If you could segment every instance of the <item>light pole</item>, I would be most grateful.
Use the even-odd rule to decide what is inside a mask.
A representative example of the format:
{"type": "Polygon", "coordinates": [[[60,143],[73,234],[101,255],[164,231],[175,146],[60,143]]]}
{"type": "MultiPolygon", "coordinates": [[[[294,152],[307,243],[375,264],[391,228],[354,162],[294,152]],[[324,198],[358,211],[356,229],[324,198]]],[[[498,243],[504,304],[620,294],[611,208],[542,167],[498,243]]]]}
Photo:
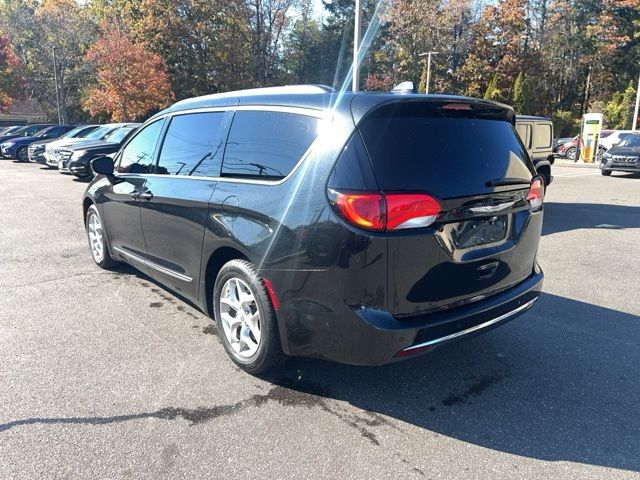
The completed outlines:
{"type": "Polygon", "coordinates": [[[640,75],[639,73],[638,84],[636,94],[636,99],[634,113],[632,128],[632,130],[636,130],[637,128],[638,117],[640,104],[640,75]]]}
{"type": "Polygon", "coordinates": [[[55,46],[52,50],[53,56],[53,60],[54,80],[56,97],[56,101],[58,117],[58,123],[61,124],[62,122],[61,110],[60,106],[59,91],[57,74],[56,51],[55,46]]]}
{"type": "Polygon", "coordinates": [[[418,55],[422,57],[427,56],[427,74],[426,79],[425,94],[429,93],[430,80],[431,60],[431,56],[440,53],[436,51],[430,51],[428,52],[421,53],[418,55]]]}
{"type": "Polygon", "coordinates": [[[352,76],[352,91],[357,92],[359,89],[359,78],[360,68],[359,63],[358,56],[360,45],[361,14],[360,0],[355,0],[355,8],[354,31],[353,59],[352,76]]]}

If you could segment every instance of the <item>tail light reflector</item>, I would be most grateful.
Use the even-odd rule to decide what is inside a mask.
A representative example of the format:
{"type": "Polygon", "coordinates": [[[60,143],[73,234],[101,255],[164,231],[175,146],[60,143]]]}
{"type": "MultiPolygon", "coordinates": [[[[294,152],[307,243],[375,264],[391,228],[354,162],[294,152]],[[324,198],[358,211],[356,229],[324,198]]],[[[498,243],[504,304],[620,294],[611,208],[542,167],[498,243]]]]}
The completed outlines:
{"type": "Polygon", "coordinates": [[[531,186],[528,194],[527,199],[530,203],[531,209],[539,209],[542,205],[545,191],[544,182],[540,177],[534,177],[531,183],[531,186]]]}
{"type": "Polygon", "coordinates": [[[378,231],[387,231],[411,228],[425,228],[435,222],[441,210],[439,202],[434,198],[426,194],[381,193],[340,192],[331,189],[327,192],[334,208],[347,222],[364,229],[378,231]]]}

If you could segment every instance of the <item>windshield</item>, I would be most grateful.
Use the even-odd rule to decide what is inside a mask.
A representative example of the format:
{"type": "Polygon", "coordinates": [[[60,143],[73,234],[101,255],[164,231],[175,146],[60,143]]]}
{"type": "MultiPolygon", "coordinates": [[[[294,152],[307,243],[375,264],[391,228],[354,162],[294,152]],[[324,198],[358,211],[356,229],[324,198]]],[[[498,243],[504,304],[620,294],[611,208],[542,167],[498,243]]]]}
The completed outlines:
{"type": "Polygon", "coordinates": [[[35,136],[39,138],[44,136],[51,131],[54,130],[55,127],[48,127],[41,130],[37,131],[37,134],[34,134],[35,136]]]}
{"type": "Polygon", "coordinates": [[[621,141],[618,145],[620,147],[629,147],[633,148],[636,147],[640,147],[640,135],[634,134],[628,136],[621,141]]]}
{"type": "Polygon", "coordinates": [[[106,135],[113,130],[113,127],[107,126],[102,126],[93,131],[85,137],[83,138],[90,139],[101,139],[106,135]]]}
{"type": "Polygon", "coordinates": [[[131,132],[135,127],[128,126],[126,127],[122,127],[117,129],[108,135],[105,139],[106,142],[115,143],[119,143],[125,138],[127,134],[131,132]]]}
{"type": "Polygon", "coordinates": [[[82,126],[80,126],[72,129],[60,136],[60,138],[73,138],[75,137],[77,133],[81,132],[86,127],[82,126]]]}

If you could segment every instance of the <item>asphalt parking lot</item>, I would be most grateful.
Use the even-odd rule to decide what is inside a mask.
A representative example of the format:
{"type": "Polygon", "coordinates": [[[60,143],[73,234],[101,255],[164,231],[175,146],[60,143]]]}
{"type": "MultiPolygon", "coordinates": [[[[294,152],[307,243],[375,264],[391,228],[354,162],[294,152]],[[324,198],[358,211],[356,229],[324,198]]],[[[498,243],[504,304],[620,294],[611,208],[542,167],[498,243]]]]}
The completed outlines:
{"type": "Polygon", "coordinates": [[[462,343],[444,347],[421,359],[375,368],[353,367],[312,360],[293,360],[266,380],[242,373],[228,360],[209,318],[148,278],[126,267],[110,274],[93,266],[84,235],[79,198],[87,184],[36,165],[4,161],[0,166],[0,479],[65,478],[259,478],[444,478],[640,478],[640,178],[622,174],[602,178],[597,169],[558,167],[546,199],[545,225],[538,258],[546,274],[544,293],[535,309],[503,327],[462,343]]]}

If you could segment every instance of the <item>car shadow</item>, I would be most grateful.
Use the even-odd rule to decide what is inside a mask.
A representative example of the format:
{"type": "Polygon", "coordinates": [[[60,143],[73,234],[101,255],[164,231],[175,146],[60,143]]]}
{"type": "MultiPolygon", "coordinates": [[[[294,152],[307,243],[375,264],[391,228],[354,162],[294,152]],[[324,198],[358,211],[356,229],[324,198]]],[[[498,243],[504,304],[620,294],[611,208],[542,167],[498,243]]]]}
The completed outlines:
{"type": "Polygon", "coordinates": [[[443,347],[422,358],[380,367],[356,367],[309,359],[294,359],[267,380],[294,391],[343,401],[366,411],[389,416],[435,433],[494,450],[547,461],[566,461],[640,471],[640,383],[637,368],[640,363],[640,317],[633,315],[544,293],[536,308],[508,325],[473,339],[443,347]]]}
{"type": "Polygon", "coordinates": [[[640,207],[635,206],[583,203],[567,203],[545,202],[544,222],[542,231],[542,235],[547,235],[579,229],[619,229],[640,228],[640,207]]]}

